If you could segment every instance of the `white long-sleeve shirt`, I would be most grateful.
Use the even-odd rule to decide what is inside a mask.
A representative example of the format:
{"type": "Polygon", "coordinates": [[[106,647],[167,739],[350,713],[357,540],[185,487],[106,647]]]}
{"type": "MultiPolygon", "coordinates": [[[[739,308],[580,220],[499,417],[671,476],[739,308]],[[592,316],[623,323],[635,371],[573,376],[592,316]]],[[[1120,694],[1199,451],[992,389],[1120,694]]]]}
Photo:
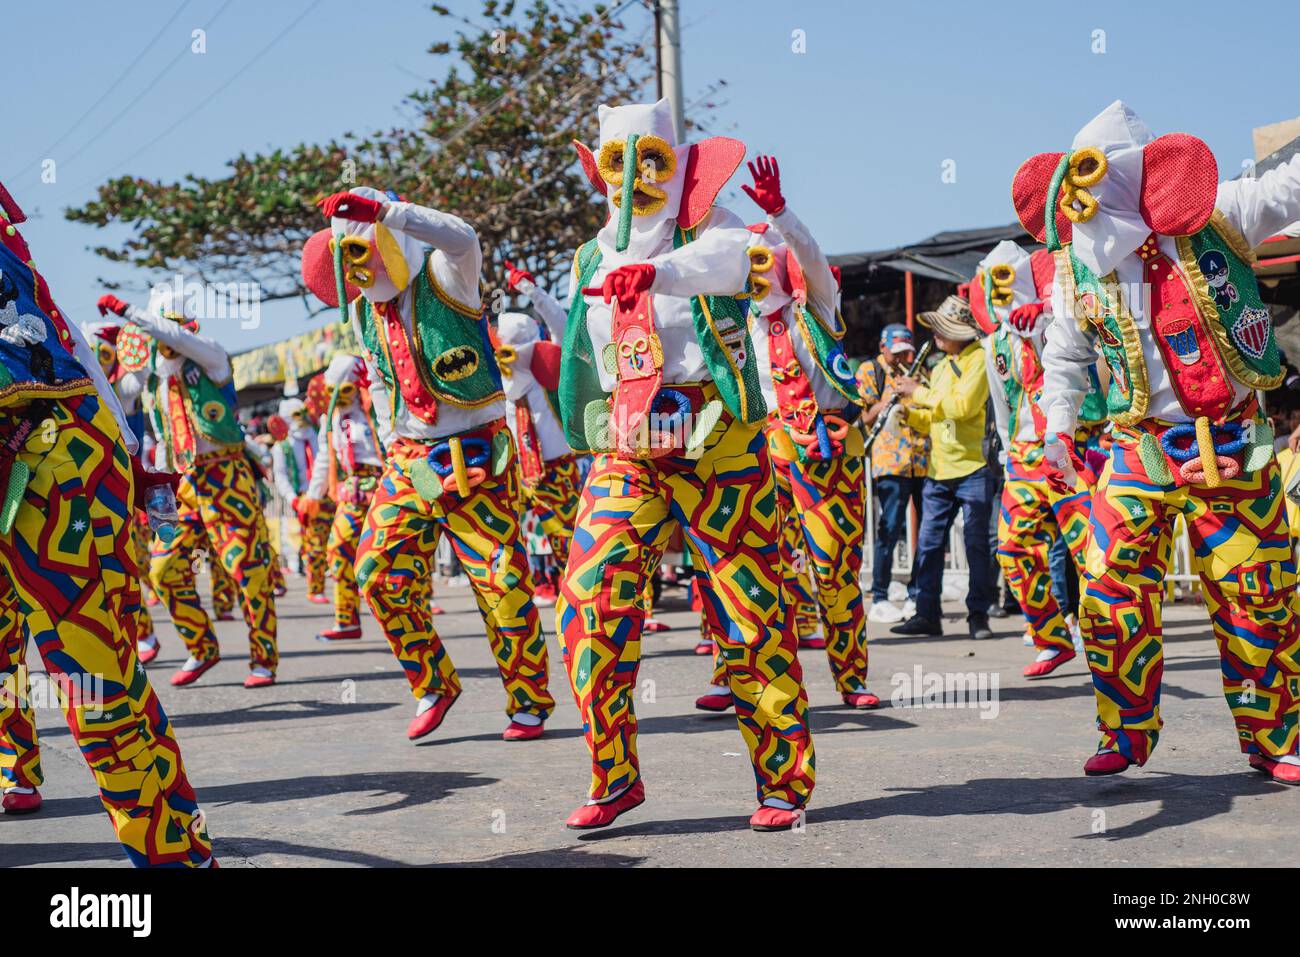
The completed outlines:
{"type": "MultiPolygon", "coordinates": [[[[710,376],[696,333],[690,299],[700,295],[729,296],[744,290],[749,271],[749,259],[746,248],[750,234],[738,216],[716,205],[703,223],[695,230],[695,240],[677,249],[672,249],[672,230],[665,230],[659,241],[650,248],[648,256],[637,258],[630,250],[622,254],[601,242],[602,259],[588,286],[599,289],[610,270],[644,261],[656,268],[651,290],[655,324],[664,352],[663,384],[699,383],[710,376]]],[[[598,295],[587,295],[587,323],[595,357],[599,357],[612,339],[612,307],[598,295]]],[[[602,389],[612,393],[618,379],[599,360],[596,364],[602,389]]],[[[576,262],[571,277],[571,295],[580,295],[576,262]]]]}
{"type": "MultiPolygon", "coordinates": [[[[129,307],[127,318],[159,343],[171,347],[179,354],[171,358],[156,354],[154,370],[158,377],[162,395],[168,394],[172,375],[179,376],[187,359],[193,361],[218,385],[227,381],[232,377],[232,367],[226,350],[214,340],[186,329],[178,321],[153,315],[141,309],[129,307]]],[[[155,447],[155,467],[161,470],[170,470],[173,466],[168,445],[160,441],[155,447]]],[[[197,453],[202,454],[221,450],[219,446],[211,443],[196,429],[195,436],[197,453]]],[[[166,408],[161,412],[166,417],[166,408]]]]}
{"type": "MultiPolygon", "coordinates": [[[[1049,432],[1073,432],[1078,411],[1089,389],[1087,367],[1097,359],[1096,338],[1092,330],[1082,331],[1064,302],[1060,279],[1054,285],[1052,308],[1058,319],[1048,327],[1044,352],[1045,385],[1043,403],[1049,432]]],[[[1300,218],[1300,156],[1253,179],[1244,178],[1219,184],[1216,206],[1252,247],[1300,218]]],[[[1151,392],[1146,416],[1173,422],[1188,422],[1191,417],[1181,408],[1159,347],[1151,330],[1151,319],[1139,303],[1130,302],[1126,292],[1144,288],[1144,263],[1134,250],[1116,266],[1116,280],[1139,332],[1151,392]]],[[[1175,263],[1179,262],[1175,238],[1163,235],[1156,237],[1161,251],[1175,263]]],[[[1244,400],[1251,390],[1232,379],[1235,404],[1244,400]]]]}
{"type": "Polygon", "coordinates": [[[327,494],[329,479],[329,462],[328,443],[330,436],[329,429],[332,424],[334,449],[337,460],[343,471],[349,475],[349,446],[352,460],[357,465],[384,466],[384,460],[375,435],[367,416],[359,403],[354,402],[349,408],[335,411],[331,425],[322,422],[317,443],[319,453],[315,458],[306,494],[308,498],[320,500],[327,494]]]}
{"type": "MultiPolygon", "coordinates": [[[[783,296],[778,306],[751,321],[751,333],[760,385],[769,411],[777,410],[777,398],[771,372],[769,332],[771,323],[779,318],[785,320],[790,332],[789,336],[795,355],[808,378],[819,408],[823,410],[841,409],[848,401],[828,381],[815,361],[802,334],[790,324],[793,313],[793,304],[783,296]]],[[[835,322],[838,288],[826,257],[805,226],[787,205],[778,216],[768,216],[768,222],[776,227],[784,241],[793,252],[803,273],[807,294],[807,305],[817,318],[809,317],[809,321],[835,322]]],[[[769,299],[778,298],[769,292],[769,299]]]]}
{"type": "Polygon", "coordinates": [[[287,440],[275,443],[272,447],[272,475],[277,490],[286,502],[291,502],[295,498],[307,492],[309,483],[320,460],[316,432],[307,426],[292,431],[287,440]],[[291,445],[299,479],[297,488],[292,480],[285,448],[286,441],[291,445]]]}
{"type": "MultiPolygon", "coordinates": [[[[478,285],[483,260],[477,235],[471,226],[455,216],[411,203],[393,202],[388,204],[380,221],[387,227],[433,247],[430,260],[434,277],[445,293],[465,305],[477,309],[481,303],[478,285]]],[[[473,410],[459,409],[449,403],[439,402],[436,423],[432,425],[415,416],[404,403],[394,419],[393,400],[371,356],[366,355],[373,408],[381,430],[380,440],[387,446],[395,435],[425,441],[472,430],[505,415],[504,400],[473,410]]],[[[414,282],[424,281],[418,274],[396,299],[399,316],[413,342],[414,282]]],[[[362,339],[359,319],[354,309],[352,321],[357,338],[362,339]]]]}

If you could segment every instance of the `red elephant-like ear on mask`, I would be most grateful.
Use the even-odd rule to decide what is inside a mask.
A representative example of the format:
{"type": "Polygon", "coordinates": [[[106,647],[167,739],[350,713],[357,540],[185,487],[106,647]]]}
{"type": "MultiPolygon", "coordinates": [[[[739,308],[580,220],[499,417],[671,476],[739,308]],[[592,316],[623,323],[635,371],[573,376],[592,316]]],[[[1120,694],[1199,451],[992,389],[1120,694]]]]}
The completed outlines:
{"type": "Polygon", "coordinates": [[[1206,225],[1214,211],[1217,198],[1218,176],[1217,164],[1209,148],[1202,140],[1184,133],[1175,133],[1162,136],[1143,147],[1143,176],[1140,200],[1140,212],[1144,221],[1157,235],[1186,236],[1196,233],[1206,225]]]}
{"type": "Polygon", "coordinates": [[[983,271],[979,270],[975,275],[970,284],[968,301],[973,315],[981,331],[986,334],[990,334],[996,331],[1000,321],[990,314],[987,305],[985,292],[983,271]]]}
{"type": "Polygon", "coordinates": [[[682,229],[692,229],[705,218],[723,187],[743,161],[746,148],[744,142],[728,137],[713,137],[689,147],[682,196],[677,220],[682,229]]]}
{"type": "Polygon", "coordinates": [[[0,208],[4,213],[7,219],[13,224],[20,224],[26,221],[26,215],[2,183],[0,183],[0,208]]]}
{"type": "MultiPolygon", "coordinates": [[[[333,257],[330,247],[331,231],[327,228],[314,233],[304,245],[302,259],[301,271],[303,282],[313,295],[328,306],[335,308],[339,307],[333,257]]],[[[345,294],[350,302],[361,294],[360,289],[349,283],[345,283],[345,294]]]]}
{"type": "Polygon", "coordinates": [[[598,169],[596,159],[591,149],[578,140],[573,140],[572,144],[578,154],[581,165],[584,173],[593,187],[603,195],[607,193],[607,185],[600,175],[598,169]]]}
{"type": "Polygon", "coordinates": [[[1024,162],[1016,172],[1012,187],[1012,199],[1020,222],[1027,232],[1040,242],[1046,242],[1046,221],[1045,212],[1049,201],[1055,213],[1055,218],[1059,241],[1063,244],[1071,241],[1071,223],[1059,209],[1056,196],[1048,196],[1050,184],[1064,154],[1063,152],[1037,154],[1024,162]]]}

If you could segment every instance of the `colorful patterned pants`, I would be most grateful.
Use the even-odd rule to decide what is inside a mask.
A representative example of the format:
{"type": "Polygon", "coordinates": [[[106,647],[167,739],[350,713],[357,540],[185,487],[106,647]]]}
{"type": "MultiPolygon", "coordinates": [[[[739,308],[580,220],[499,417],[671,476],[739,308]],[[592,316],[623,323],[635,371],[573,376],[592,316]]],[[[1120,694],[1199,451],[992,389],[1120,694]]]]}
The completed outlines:
{"type": "Polygon", "coordinates": [[[211,547],[210,558],[218,561],[237,586],[249,632],[250,667],[260,666],[274,673],[278,662],[277,621],[271,577],[271,552],[267,528],[260,506],[252,470],[241,451],[232,454],[216,453],[199,456],[191,470],[183,477],[176,496],[182,519],[177,536],[166,546],[156,537],[150,575],[155,589],[168,606],[174,624],[190,655],[201,660],[216,658],[220,652],[212,622],[200,603],[195,583],[199,552],[211,547]]]}
{"type": "MultiPolygon", "coordinates": [[[[212,560],[208,564],[211,588],[211,596],[214,615],[218,618],[223,618],[233,612],[237,598],[237,592],[234,580],[226,573],[222,564],[218,561],[212,560]]],[[[215,555],[215,550],[209,547],[209,555],[215,555]]]]}
{"type": "MultiPolygon", "coordinates": [[[[863,436],[859,429],[849,429],[845,454],[832,460],[800,462],[785,430],[779,425],[769,426],[769,445],[778,492],[778,507],[782,515],[781,559],[787,593],[795,604],[798,633],[803,638],[816,631],[819,623],[825,630],[828,659],[838,692],[845,694],[866,690],[868,663],[866,623],[860,579],[865,518],[863,436]],[[809,570],[818,584],[814,599],[807,584],[809,570]]],[[[713,685],[725,684],[721,655],[716,655],[713,685]]]]}
{"type": "Polygon", "coordinates": [[[570,454],[546,462],[544,476],[533,486],[523,485],[523,503],[534,511],[543,531],[547,535],[557,566],[562,569],[567,562],[570,542],[580,494],[580,481],[576,455],[570,454]]]}
{"type": "Polygon", "coordinates": [[[445,533],[473,588],[507,697],[507,714],[527,713],[546,719],[555,705],[548,689],[548,654],[535,606],[527,553],[520,532],[516,470],[512,467],[472,488],[469,497],[446,491],[431,503],[422,497],[411,481],[410,466],[429,455],[430,444],[398,437],[389,449],[389,461],[367,512],[356,557],[356,572],[360,590],[388,639],[417,700],[431,694],[458,697],[462,690],[455,668],[433,626],[430,612],[431,584],[439,535],[445,533]]]}
{"type": "MultiPolygon", "coordinates": [[[[360,628],[359,599],[356,572],[357,549],[366,515],[373,497],[373,492],[368,493],[355,486],[356,490],[337,503],[330,528],[327,551],[331,575],[335,581],[335,593],[334,604],[336,629],[360,628]]],[[[382,471],[376,466],[373,474],[376,479],[382,471]]]]}
{"type": "Polygon", "coordinates": [[[326,499],[321,501],[321,508],[315,517],[304,525],[300,525],[301,535],[301,553],[308,580],[308,595],[324,595],[328,564],[328,548],[334,516],[335,503],[331,500],[326,499]]]}
{"type": "Polygon", "coordinates": [[[774,797],[803,807],[814,785],[813,748],[791,609],[784,597],[779,552],[780,519],[765,436],[760,429],[739,425],[725,412],[696,459],[674,457],[628,462],[606,453],[596,457],[583,489],[569,561],[558,592],[557,619],[567,666],[592,759],[591,799],[604,800],[634,783],[640,775],[636,744],[637,726],[634,704],[647,579],[658,566],[672,532],[679,524],[692,542],[713,587],[703,606],[721,649],[742,735],[751,755],[760,799],[774,797]]]}
{"type": "Polygon", "coordinates": [[[1059,533],[1063,535],[1079,573],[1083,570],[1087,545],[1091,494],[1082,475],[1075,491],[1067,495],[1056,491],[1030,467],[1013,462],[1008,467],[1002,494],[998,531],[998,556],[1007,584],[1019,603],[1037,648],[1072,651],[1074,647],[1064,614],[1052,592],[1048,553],[1059,533]]]}
{"type": "Polygon", "coordinates": [[[1297,755],[1297,724],[1300,717],[1300,627],[1295,608],[1296,569],[1286,522],[1279,470],[1274,459],[1256,473],[1224,481],[1220,487],[1159,485],[1148,479],[1132,436],[1121,430],[1092,502],[1092,520],[1081,607],[1081,624],[1096,696],[1102,749],[1118,751],[1139,765],[1146,762],[1159,737],[1163,657],[1161,623],[1162,583],[1170,562],[1175,518],[1181,514],[1186,521],[1192,553],[1221,658],[1222,685],[1243,753],[1297,755]]]}
{"type": "MultiPolygon", "coordinates": [[[[152,537],[152,531],[141,513],[136,512],[130,520],[133,556],[137,573],[137,578],[143,581],[147,579],[150,562],[150,544],[152,537]]],[[[137,617],[137,632],[140,638],[146,638],[154,634],[154,629],[151,615],[142,599],[137,617]]]]}
{"type": "MultiPolygon", "coordinates": [[[[101,800],[130,861],[137,865],[199,866],[211,857],[211,846],[168,719],[135,655],[140,587],[132,537],[132,469],[116,420],[95,395],[56,403],[50,415],[57,423],[52,446],[38,428],[18,456],[32,471],[12,532],[0,539],[0,784],[35,788],[43,783],[25,659],[28,642],[35,642],[77,745],[100,788],[101,800]]],[[[0,430],[9,427],[0,413],[0,430]]]]}

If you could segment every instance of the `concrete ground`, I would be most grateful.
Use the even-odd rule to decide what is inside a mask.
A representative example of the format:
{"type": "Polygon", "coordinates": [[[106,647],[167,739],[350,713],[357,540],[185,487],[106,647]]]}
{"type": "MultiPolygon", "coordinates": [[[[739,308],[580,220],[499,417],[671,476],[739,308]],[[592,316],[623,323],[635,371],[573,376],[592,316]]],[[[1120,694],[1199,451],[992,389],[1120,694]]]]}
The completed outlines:
{"type": "MultiPolygon", "coordinates": [[[[672,590],[661,615],[675,630],[647,637],[641,674],[640,747],[649,800],[608,829],[577,836],[562,823],[584,795],[588,779],[586,750],[552,635],[552,679],[560,705],[540,742],[503,743],[503,693],[468,590],[441,588],[439,627],[463,680],[464,694],[436,735],[412,745],[403,734],[414,707],[407,686],[372,619],[359,643],[325,646],[312,639],[330,612],[305,602],[302,579],[290,579],[291,595],[280,600],[281,684],[269,690],[245,691],[242,622],[218,626],[226,659],[196,686],[173,690],[166,679],[184,656],[169,622],[158,625],[165,650],[149,671],[175,724],[223,866],[558,865],[562,866],[785,865],[1046,865],[1069,866],[1288,864],[1295,856],[1277,837],[1279,824],[1300,820],[1300,795],[1247,770],[1219,689],[1217,657],[1203,607],[1187,603],[1168,608],[1163,740],[1148,767],[1108,779],[1085,779],[1080,766],[1095,746],[1092,691],[1078,658],[1060,676],[1030,683],[1019,676],[1032,654],[1006,620],[997,640],[972,642],[954,605],[942,639],[896,639],[872,623],[872,687],[887,703],[867,714],[842,707],[821,651],[804,652],[818,767],[817,789],[803,831],[762,835],[746,828],[755,804],[752,774],[732,715],[704,715],[691,706],[708,679],[708,660],[694,655],[695,618],[672,590]],[[931,674],[973,675],[997,692],[957,707],[919,707],[931,674]]],[[[57,711],[39,714],[47,782],[43,812],[22,818],[0,816],[0,865],[125,865],[84,766],[57,711]]]]}

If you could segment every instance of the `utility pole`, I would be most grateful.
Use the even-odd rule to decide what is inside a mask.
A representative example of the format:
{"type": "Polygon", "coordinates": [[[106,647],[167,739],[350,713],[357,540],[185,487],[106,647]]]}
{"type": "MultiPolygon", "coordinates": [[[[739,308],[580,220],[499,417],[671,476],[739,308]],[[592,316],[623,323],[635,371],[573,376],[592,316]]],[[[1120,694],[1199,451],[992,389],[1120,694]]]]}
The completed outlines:
{"type": "Polygon", "coordinates": [[[677,0],[655,0],[656,40],[659,96],[668,98],[672,114],[677,146],[686,142],[680,37],[680,20],[677,0]]]}

